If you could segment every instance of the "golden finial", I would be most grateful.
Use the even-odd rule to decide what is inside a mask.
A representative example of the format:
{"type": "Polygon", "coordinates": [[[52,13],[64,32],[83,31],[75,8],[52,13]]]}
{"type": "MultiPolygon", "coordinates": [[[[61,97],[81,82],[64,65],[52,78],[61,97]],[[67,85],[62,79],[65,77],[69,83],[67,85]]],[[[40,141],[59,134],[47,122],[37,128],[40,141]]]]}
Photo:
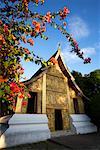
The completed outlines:
{"type": "Polygon", "coordinates": [[[61,45],[62,44],[58,43],[58,51],[61,51],[61,45]]]}

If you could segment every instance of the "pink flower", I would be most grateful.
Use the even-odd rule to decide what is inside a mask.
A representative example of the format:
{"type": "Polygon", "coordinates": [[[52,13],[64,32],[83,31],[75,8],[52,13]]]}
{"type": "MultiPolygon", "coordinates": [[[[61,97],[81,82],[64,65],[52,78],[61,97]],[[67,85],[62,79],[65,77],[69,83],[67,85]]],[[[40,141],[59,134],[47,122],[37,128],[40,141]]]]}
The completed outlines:
{"type": "Polygon", "coordinates": [[[0,24],[1,26],[3,22],[1,21],[3,20],[0,20],[0,24]]]}
{"type": "Polygon", "coordinates": [[[30,51],[28,49],[24,48],[24,50],[26,54],[30,54],[30,51]]]}
{"type": "Polygon", "coordinates": [[[36,25],[37,21],[35,20],[33,20],[32,23],[34,26],[36,25]]]}
{"type": "Polygon", "coordinates": [[[35,28],[34,27],[35,32],[39,33],[40,31],[41,26],[40,23],[34,20],[33,19],[32,24],[33,24],[35,28]]]}
{"type": "Polygon", "coordinates": [[[2,47],[2,45],[0,45],[0,50],[2,47]]]}
{"type": "Polygon", "coordinates": [[[66,7],[64,7],[63,12],[63,13],[67,14],[66,15],[70,13],[69,9],[66,7]]]}
{"type": "Polygon", "coordinates": [[[27,94],[28,98],[31,98],[31,96],[28,92],[28,96],[27,94]]]}
{"type": "Polygon", "coordinates": [[[52,18],[51,13],[52,12],[47,12],[47,13],[44,17],[46,22],[50,23],[51,21],[51,16],[52,18]]]}
{"type": "Polygon", "coordinates": [[[68,8],[66,7],[64,7],[63,10],[60,11],[59,14],[61,18],[61,19],[65,19],[66,17],[70,12],[68,8]]]}
{"type": "Polygon", "coordinates": [[[4,32],[7,33],[8,33],[8,26],[4,24],[4,32]]]}
{"type": "Polygon", "coordinates": [[[89,63],[91,63],[91,58],[85,58],[84,60],[84,64],[89,63]]]}
{"type": "Polygon", "coordinates": [[[20,68],[16,71],[20,74],[23,74],[24,73],[24,69],[22,68],[20,68]]]}
{"type": "Polygon", "coordinates": [[[34,42],[32,38],[30,38],[27,40],[28,44],[29,42],[31,46],[32,45],[33,47],[34,43],[34,42]]]}

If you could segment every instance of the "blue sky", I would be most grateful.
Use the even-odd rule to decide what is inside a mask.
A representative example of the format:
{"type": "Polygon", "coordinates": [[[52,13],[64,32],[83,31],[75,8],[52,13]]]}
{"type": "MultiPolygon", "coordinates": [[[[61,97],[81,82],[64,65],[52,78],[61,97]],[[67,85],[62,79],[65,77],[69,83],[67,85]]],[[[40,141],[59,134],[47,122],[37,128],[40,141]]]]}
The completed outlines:
{"type": "MultiPolygon", "coordinates": [[[[99,10],[100,4],[100,0],[50,0],[45,0],[45,1],[44,5],[36,7],[37,6],[30,6],[32,10],[38,12],[42,14],[46,14],[47,11],[56,12],[60,9],[61,9],[65,6],[69,8],[70,12],[69,16],[64,20],[68,23],[67,24],[66,30],[75,38],[79,45],[80,49],[84,52],[85,56],[90,57],[91,57],[92,61],[91,64],[83,64],[83,61],[77,57],[74,53],[70,53],[71,48],[68,42],[64,36],[56,29],[52,28],[51,26],[47,26],[47,28],[46,35],[49,37],[47,41],[43,40],[44,39],[38,38],[34,39],[35,43],[34,46],[25,45],[29,48],[29,49],[35,51],[33,52],[46,60],[47,60],[56,52],[59,42],[61,45],[61,49],[64,60],[70,71],[75,70],[81,72],[82,74],[86,74],[94,70],[99,68],[100,70],[100,19],[99,14],[100,14],[99,10]]],[[[25,72],[24,76],[28,79],[35,73],[40,66],[36,65],[33,63],[28,63],[22,62],[24,69],[25,67],[25,72]]]]}

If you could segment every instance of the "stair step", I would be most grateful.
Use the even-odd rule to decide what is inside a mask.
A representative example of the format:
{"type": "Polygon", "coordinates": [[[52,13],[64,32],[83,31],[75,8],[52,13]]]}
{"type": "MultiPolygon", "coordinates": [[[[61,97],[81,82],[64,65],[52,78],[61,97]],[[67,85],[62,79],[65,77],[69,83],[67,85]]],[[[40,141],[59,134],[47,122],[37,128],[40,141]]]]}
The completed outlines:
{"type": "Polygon", "coordinates": [[[73,122],[73,126],[74,125],[78,127],[83,126],[94,126],[94,124],[90,122],[73,122]]]}
{"type": "Polygon", "coordinates": [[[97,127],[93,124],[88,116],[84,114],[72,114],[74,115],[70,115],[70,118],[72,131],[76,132],[78,134],[83,134],[97,132],[97,127]]]}
{"type": "Polygon", "coordinates": [[[78,127],[77,130],[77,134],[81,134],[90,133],[97,132],[97,130],[96,126],[88,126],[86,127],[78,127]]]}
{"type": "Polygon", "coordinates": [[[74,115],[70,115],[72,121],[77,122],[78,121],[79,122],[90,121],[91,119],[85,114],[72,114],[74,115]]]}

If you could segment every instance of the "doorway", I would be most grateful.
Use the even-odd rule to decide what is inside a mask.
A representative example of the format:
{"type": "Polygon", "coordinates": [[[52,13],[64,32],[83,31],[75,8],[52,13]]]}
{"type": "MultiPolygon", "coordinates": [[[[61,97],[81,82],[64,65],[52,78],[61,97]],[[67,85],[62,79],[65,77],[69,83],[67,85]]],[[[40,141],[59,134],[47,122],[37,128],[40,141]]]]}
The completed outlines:
{"type": "Polygon", "coordinates": [[[63,126],[62,113],[60,109],[55,109],[55,130],[63,130],[63,126]]]}
{"type": "Polygon", "coordinates": [[[73,98],[73,101],[75,114],[79,114],[80,112],[79,111],[78,100],[75,98],[73,98]]]}
{"type": "Polygon", "coordinates": [[[37,93],[35,92],[30,92],[31,98],[28,99],[27,113],[32,114],[37,113],[37,93]]]}

